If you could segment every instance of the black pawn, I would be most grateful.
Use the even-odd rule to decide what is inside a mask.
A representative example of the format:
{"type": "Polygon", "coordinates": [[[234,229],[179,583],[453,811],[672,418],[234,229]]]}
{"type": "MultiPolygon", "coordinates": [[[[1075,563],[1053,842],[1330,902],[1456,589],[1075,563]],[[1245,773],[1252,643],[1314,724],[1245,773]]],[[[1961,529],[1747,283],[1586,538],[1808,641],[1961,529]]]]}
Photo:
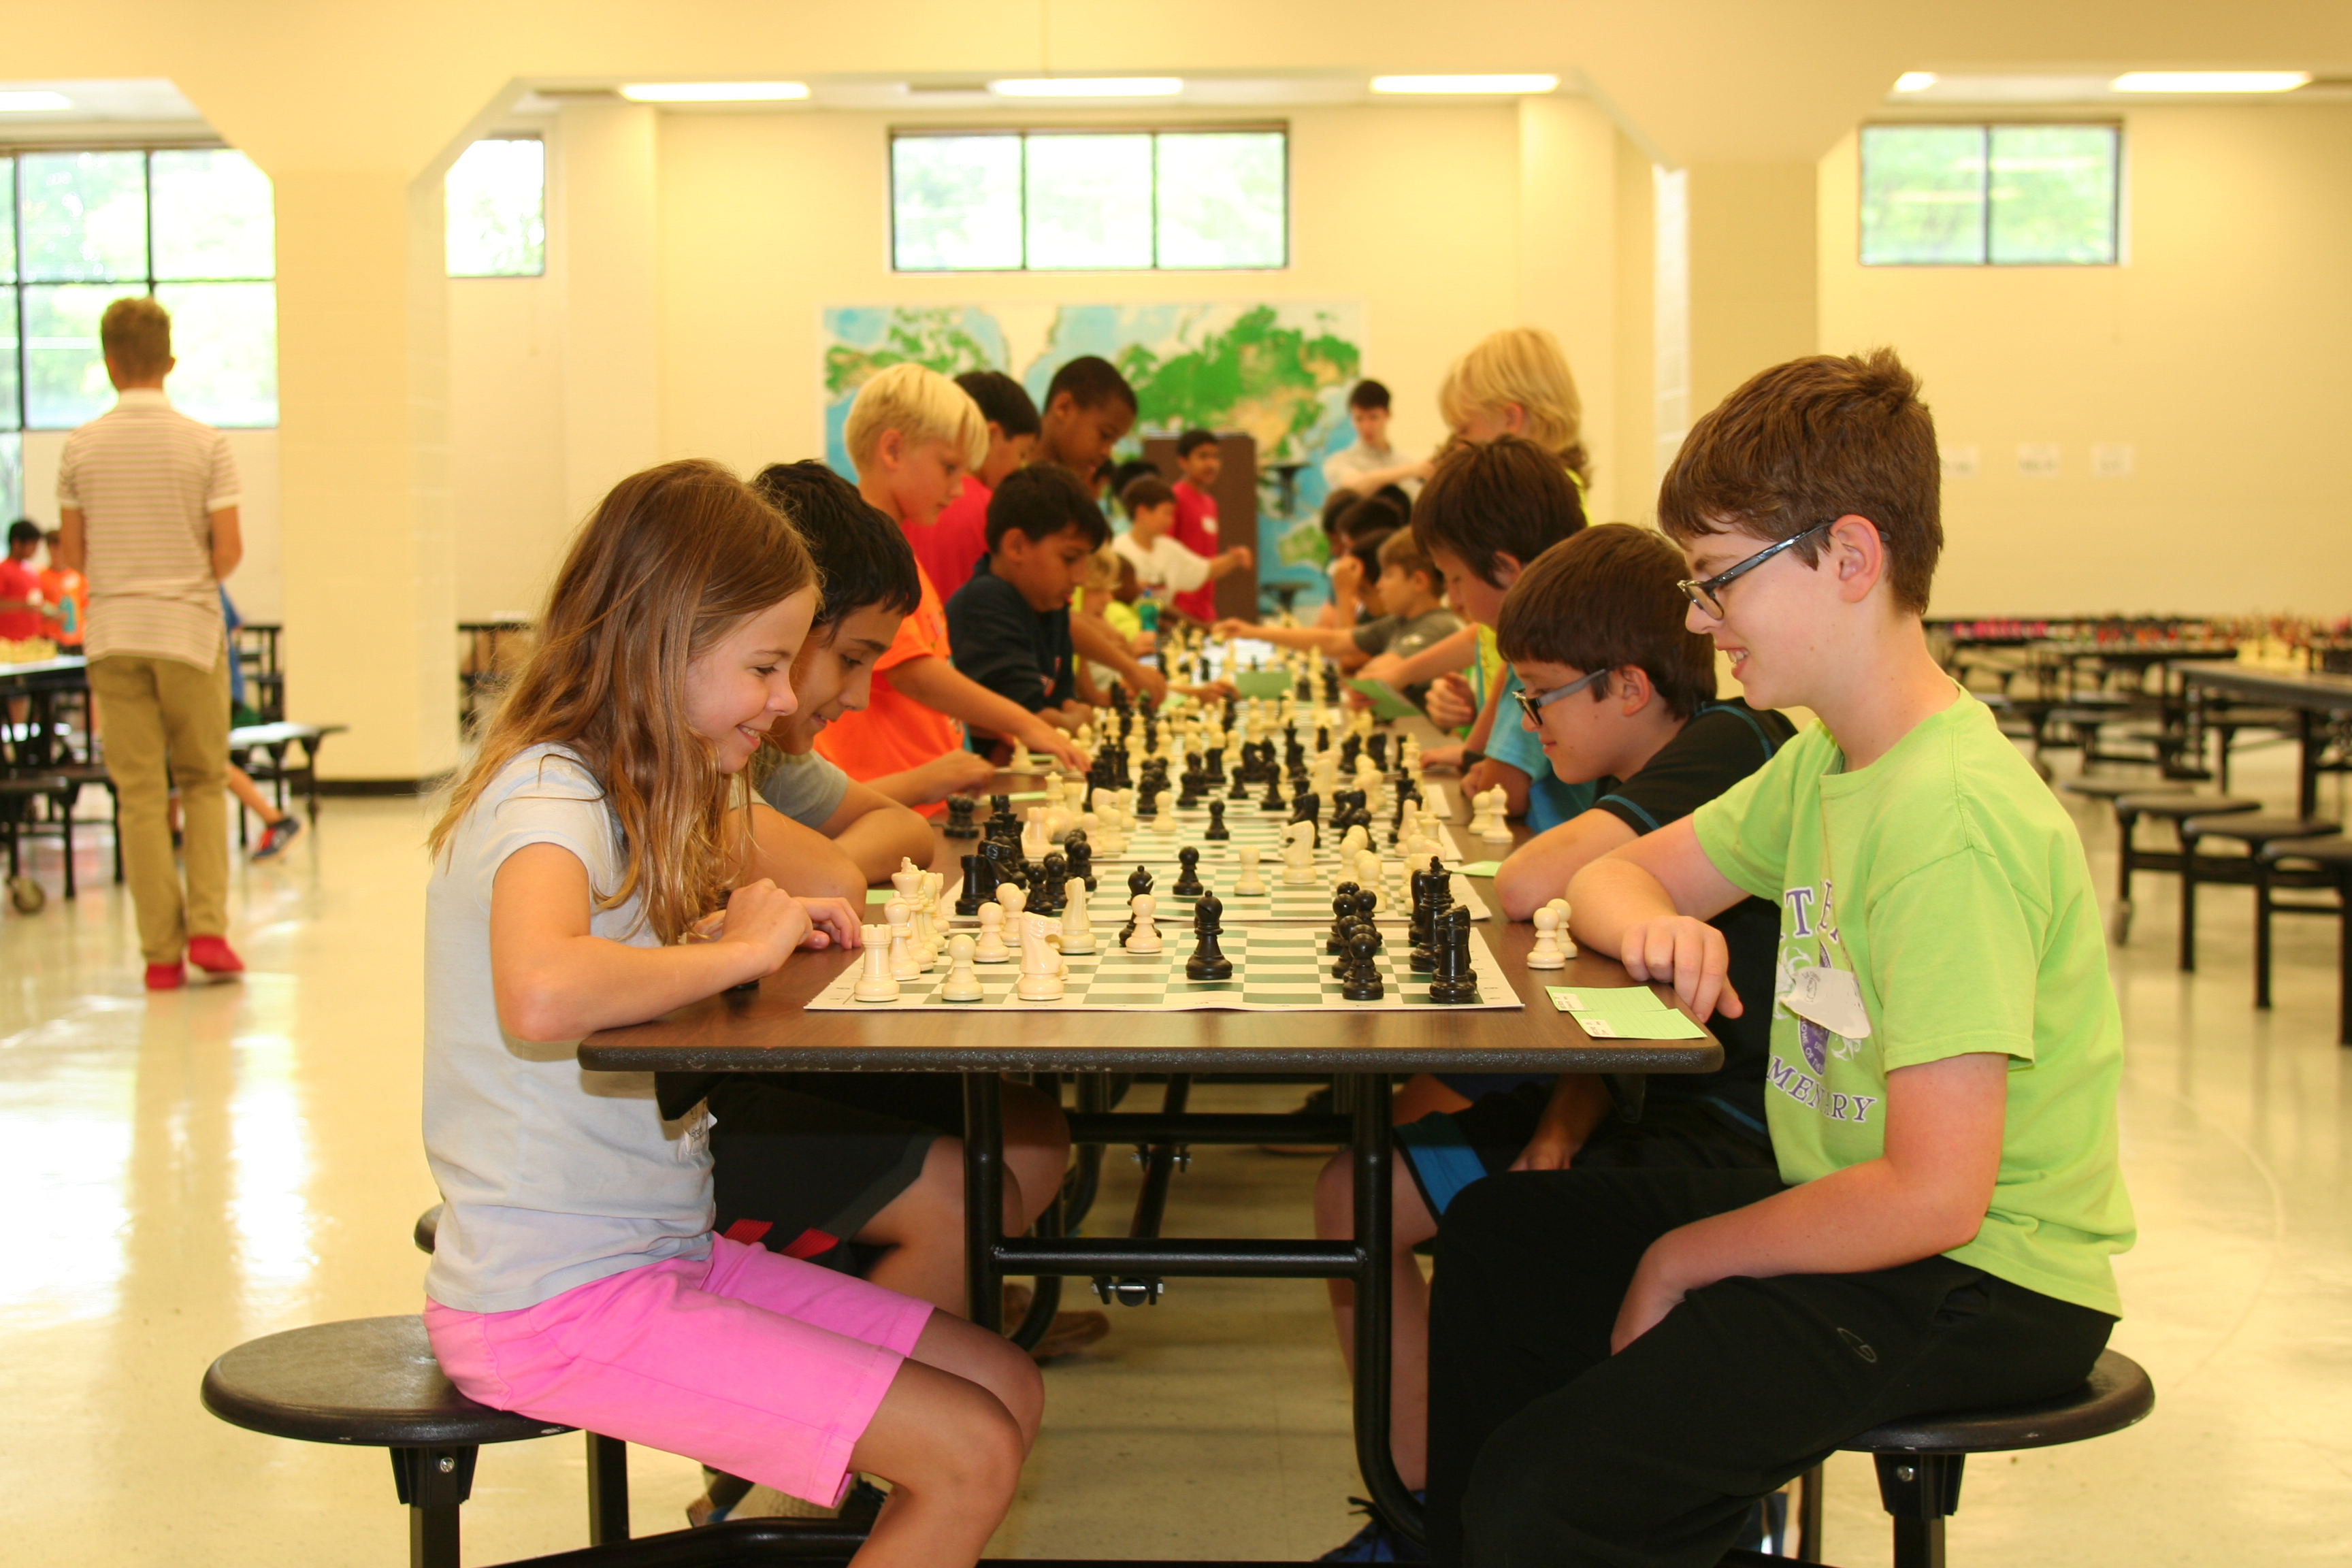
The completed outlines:
{"type": "Polygon", "coordinates": [[[1341,992],[1343,998],[1351,1001],[1376,1001],[1383,998],[1385,990],[1381,970],[1375,958],[1377,936],[1368,923],[1357,927],[1351,934],[1349,943],[1350,969],[1344,981],[1341,992]]]}
{"type": "Polygon", "coordinates": [[[1204,838],[1211,841],[1224,841],[1231,839],[1231,833],[1224,822],[1225,802],[1213,799],[1208,804],[1210,820],[1203,835],[1204,838]]]}
{"type": "Polygon", "coordinates": [[[1179,850],[1180,874],[1170,889],[1171,896],[1178,898],[1197,898],[1206,890],[1198,875],[1199,848],[1188,846],[1179,850]]]}
{"type": "Polygon", "coordinates": [[[1221,931],[1222,903],[1213,892],[1205,892],[1194,910],[1194,929],[1198,939],[1195,951],[1187,960],[1186,972],[1188,979],[1196,982],[1231,980],[1234,971],[1231,960],[1222,953],[1218,942],[1221,931]]]}
{"type": "Polygon", "coordinates": [[[1132,935],[1136,925],[1132,902],[1134,898],[1150,893],[1153,887],[1153,879],[1147,867],[1139,864],[1131,872],[1128,880],[1129,914],[1120,931],[1119,945],[1123,950],[1128,938],[1132,935]]]}
{"type": "Polygon", "coordinates": [[[1278,814],[1286,812],[1290,807],[1283,794],[1280,773],[1270,773],[1267,778],[1265,793],[1260,804],[1260,811],[1265,814],[1278,814]]]}
{"type": "Polygon", "coordinates": [[[1340,883],[1335,889],[1331,903],[1334,917],[1326,950],[1329,954],[1339,954],[1345,951],[1345,937],[1355,913],[1354,899],[1360,886],[1351,880],[1340,883]]]}
{"type": "Polygon", "coordinates": [[[1071,879],[1083,882],[1090,894],[1096,890],[1097,886],[1091,862],[1092,846],[1084,830],[1074,830],[1066,837],[1066,845],[1068,875],[1071,879]]]}
{"type": "Polygon", "coordinates": [[[948,819],[943,830],[947,838],[970,839],[979,836],[974,819],[978,804],[972,797],[956,794],[947,801],[948,819]]]}
{"type": "Polygon", "coordinates": [[[1066,889],[1068,876],[1067,862],[1061,853],[1050,852],[1042,858],[1035,886],[1025,908],[1041,915],[1051,916],[1060,914],[1066,904],[1066,889]]]}

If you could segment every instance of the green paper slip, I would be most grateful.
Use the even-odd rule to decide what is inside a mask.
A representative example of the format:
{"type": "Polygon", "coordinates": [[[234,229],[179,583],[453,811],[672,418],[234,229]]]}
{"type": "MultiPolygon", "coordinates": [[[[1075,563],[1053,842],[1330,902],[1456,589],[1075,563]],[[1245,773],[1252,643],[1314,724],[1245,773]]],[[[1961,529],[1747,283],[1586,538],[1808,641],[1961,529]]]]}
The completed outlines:
{"type": "Polygon", "coordinates": [[[1677,1010],[1663,1003],[1645,986],[1616,987],[1598,986],[1545,987],[1556,1009],[1569,1014],[1594,1038],[1685,1039],[1705,1037],[1705,1031],[1677,1010]]]}
{"type": "Polygon", "coordinates": [[[886,887],[869,889],[866,895],[866,902],[869,906],[886,904],[898,896],[895,889],[886,887]]]}
{"type": "Polygon", "coordinates": [[[1375,679],[1355,678],[1347,682],[1353,690],[1371,700],[1374,717],[1378,720],[1386,721],[1402,718],[1417,714],[1421,710],[1386,682],[1375,679]]]}
{"type": "Polygon", "coordinates": [[[1235,689],[1237,695],[1245,699],[1271,700],[1279,698],[1293,689],[1293,679],[1286,669],[1275,668],[1232,672],[1227,678],[1235,689]]]}
{"type": "Polygon", "coordinates": [[[1495,860],[1484,860],[1462,865],[1454,868],[1463,876],[1492,879],[1497,875],[1502,862],[1495,860]]]}

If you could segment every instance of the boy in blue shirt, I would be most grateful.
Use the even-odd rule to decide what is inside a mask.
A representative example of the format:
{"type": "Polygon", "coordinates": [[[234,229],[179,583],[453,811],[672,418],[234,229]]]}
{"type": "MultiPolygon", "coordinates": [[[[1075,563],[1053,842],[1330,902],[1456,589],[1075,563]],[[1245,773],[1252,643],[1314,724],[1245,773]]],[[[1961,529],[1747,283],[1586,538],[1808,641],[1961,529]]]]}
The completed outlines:
{"type": "Polygon", "coordinates": [[[1440,1562],[1711,1565],[1759,1499],[1873,1425],[1911,1414],[2052,1398],[2081,1385],[2120,1311],[2110,1260],[2135,1235],[2117,1162],[2120,1025],[2087,865],[2070,818],[1976,702],[1929,656],[1921,622],[1941,541],[1936,434],[1911,374],[1883,349],[1862,358],[1816,356],[1762,372],[1696,426],[1663,484],[1659,518],[1689,563],[1690,624],[1731,658],[1752,703],[1811,707],[1822,721],[1727,794],[1585,868],[1570,887],[1576,937],[1643,977],[1669,981],[1694,1015],[1769,1013],[1765,1106],[1778,1172],[1567,1171],[1511,1173],[1465,1188],[1440,1230],[1432,1331],[1431,1529],[1440,1562]],[[1777,901],[1780,928],[1770,996],[1727,984],[1727,945],[1708,918],[1750,896],[1777,901]]]}
{"type": "MultiPolygon", "coordinates": [[[[1108,523],[1077,479],[1058,466],[1041,464],[1017,470],[1002,481],[989,503],[985,537],[988,552],[945,607],[952,659],[960,673],[1072,733],[1090,718],[1090,710],[1077,699],[1077,674],[1071,637],[1069,603],[1091,555],[1108,541],[1108,523]]],[[[997,738],[975,731],[975,745],[998,744],[997,738]]]]}

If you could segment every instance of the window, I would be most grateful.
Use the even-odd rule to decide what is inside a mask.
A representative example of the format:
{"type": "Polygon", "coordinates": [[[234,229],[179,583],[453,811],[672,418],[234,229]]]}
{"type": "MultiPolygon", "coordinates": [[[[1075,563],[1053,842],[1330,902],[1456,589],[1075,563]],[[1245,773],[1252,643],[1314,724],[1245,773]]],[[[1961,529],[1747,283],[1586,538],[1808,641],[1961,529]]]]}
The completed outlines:
{"type": "Polygon", "coordinates": [[[539,139],[503,138],[476,142],[453,163],[445,179],[446,272],[449,277],[513,277],[543,275],[545,264],[545,148],[539,139]]]}
{"type": "Polygon", "coordinates": [[[900,271],[1275,268],[1287,266],[1286,132],[1276,128],[1198,131],[973,131],[893,133],[891,147],[893,266],[900,271]]]}
{"type": "Polygon", "coordinates": [[[2117,258],[2120,129],[2115,125],[2079,124],[1874,125],[1862,132],[1861,261],[1865,265],[2112,265],[2117,258]]]}
{"type": "Polygon", "coordinates": [[[98,339],[98,321],[109,302],[131,293],[153,294],[173,314],[176,367],[169,385],[175,406],[211,425],[229,426],[273,426],[278,419],[272,192],[268,179],[244,154],[225,148],[0,153],[0,192],[8,217],[0,227],[0,284],[7,292],[0,328],[0,468],[14,476],[21,431],[71,428],[104,412],[113,402],[98,339]]]}

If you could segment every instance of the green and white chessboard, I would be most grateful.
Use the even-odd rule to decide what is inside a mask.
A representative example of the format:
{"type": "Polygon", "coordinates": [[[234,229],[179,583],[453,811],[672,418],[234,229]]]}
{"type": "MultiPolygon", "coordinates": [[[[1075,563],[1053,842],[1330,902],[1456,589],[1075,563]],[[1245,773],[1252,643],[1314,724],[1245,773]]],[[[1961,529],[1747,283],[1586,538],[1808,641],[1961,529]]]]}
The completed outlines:
{"type": "Polygon", "coordinates": [[[1375,961],[1381,966],[1385,994],[1378,1001],[1349,1002],[1330,971],[1337,961],[1323,951],[1328,933],[1319,928],[1227,925],[1218,940],[1234,972],[1232,981],[1198,984],[1186,978],[1185,964],[1197,944],[1187,915],[1158,921],[1164,951],[1155,955],[1130,954],[1114,948],[1121,920],[1096,923],[1097,954],[1066,956],[1064,998],[1055,1002],[1028,1002],[1013,994],[1020,977],[1017,952],[1008,963],[975,966],[984,994],[979,1001],[954,1004],[937,997],[950,968],[944,952],[931,971],[900,983],[898,1000],[866,1004],[853,999],[862,963],[852,963],[807,1005],[808,1010],[845,1012],[964,1008],[1044,1011],[1154,1011],[1442,1010],[1517,1009],[1523,1005],[1478,931],[1470,932],[1471,956],[1480,993],[1476,1003],[1440,1004],[1428,999],[1429,975],[1412,975],[1403,966],[1408,945],[1393,936],[1375,961]]]}
{"type": "MultiPolygon", "coordinates": [[[[1269,889],[1264,894],[1245,896],[1232,892],[1229,885],[1238,872],[1219,870],[1203,862],[1202,881],[1223,900],[1225,924],[1331,923],[1334,884],[1328,879],[1308,887],[1285,887],[1280,882],[1281,866],[1262,867],[1260,875],[1269,889]]],[[[1133,857],[1097,858],[1095,868],[1097,888],[1089,905],[1090,916],[1097,922],[1108,912],[1118,925],[1126,921],[1126,878],[1135,862],[1133,857]]],[[[1171,916],[1189,925],[1195,900],[1175,897],[1169,890],[1173,875],[1156,875],[1154,890],[1163,928],[1171,916]]],[[[1473,920],[1484,921],[1492,914],[1470,881],[1458,874],[1450,878],[1454,902],[1468,909],[1473,920]]],[[[1382,887],[1383,904],[1375,910],[1375,923],[1402,929],[1410,921],[1410,907],[1400,902],[1391,907],[1393,886],[1382,887]]],[[[950,922],[957,927],[976,927],[976,917],[954,915],[950,922]]]]}
{"type": "MultiPolygon", "coordinates": [[[[1237,848],[1252,845],[1260,850],[1260,865],[1278,869],[1288,816],[1260,812],[1255,801],[1229,803],[1224,821],[1230,838],[1214,842],[1202,837],[1210,820],[1206,811],[1163,812],[1155,817],[1142,817],[1118,856],[1106,855],[1097,845],[1097,863],[1120,858],[1153,864],[1175,864],[1180,848],[1189,846],[1202,849],[1203,864],[1234,859],[1237,848]],[[1173,830],[1162,831],[1158,821],[1173,816],[1173,830]]],[[[1429,824],[1442,860],[1458,865],[1464,858],[1458,839],[1448,824],[1429,824]]],[[[1318,863],[1333,864],[1340,835],[1327,825],[1318,827],[1318,863]]],[[[1387,842],[1389,820],[1382,816],[1370,828],[1374,846],[1392,861],[1396,857],[1395,847],[1387,842]]]]}

